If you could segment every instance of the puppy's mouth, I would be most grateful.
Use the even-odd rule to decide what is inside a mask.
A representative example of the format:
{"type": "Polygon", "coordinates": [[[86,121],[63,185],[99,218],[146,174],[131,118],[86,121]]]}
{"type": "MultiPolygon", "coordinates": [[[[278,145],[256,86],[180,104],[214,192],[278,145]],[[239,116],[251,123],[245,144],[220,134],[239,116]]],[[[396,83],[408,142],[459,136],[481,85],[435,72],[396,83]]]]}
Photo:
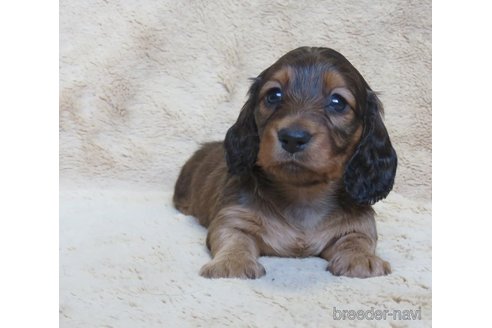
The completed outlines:
{"type": "Polygon", "coordinates": [[[326,182],[326,180],[323,175],[308,167],[300,161],[291,159],[291,160],[280,161],[275,163],[267,168],[267,172],[280,181],[289,184],[299,187],[307,187],[320,184],[326,182]]]}
{"type": "Polygon", "coordinates": [[[316,176],[320,175],[316,171],[309,167],[301,161],[296,159],[290,159],[286,160],[279,161],[274,164],[272,168],[276,171],[282,172],[282,175],[294,177],[316,176]]]}
{"type": "Polygon", "coordinates": [[[307,171],[312,171],[304,165],[304,164],[299,161],[295,159],[291,159],[289,160],[288,160],[276,163],[277,164],[275,166],[279,169],[290,172],[295,173],[307,171]]]}

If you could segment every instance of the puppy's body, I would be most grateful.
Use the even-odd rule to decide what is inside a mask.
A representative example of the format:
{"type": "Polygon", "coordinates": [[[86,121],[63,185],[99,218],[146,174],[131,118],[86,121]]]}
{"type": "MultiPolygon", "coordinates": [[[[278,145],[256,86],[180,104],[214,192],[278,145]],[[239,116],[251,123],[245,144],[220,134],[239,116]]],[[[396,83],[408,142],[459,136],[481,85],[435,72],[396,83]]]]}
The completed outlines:
{"type": "Polygon", "coordinates": [[[366,120],[379,118],[380,104],[358,73],[343,56],[329,49],[319,48],[300,48],[286,55],[259,76],[250,90],[250,98],[243,108],[237,122],[229,131],[224,142],[208,143],[195,153],[184,166],[176,184],[174,199],[175,206],[183,213],[197,217],[201,224],[209,228],[207,243],[214,259],[202,268],[201,274],[206,277],[225,277],[258,278],[266,272],[257,259],[261,255],[295,257],[320,256],[330,261],[329,269],[333,274],[357,277],[368,277],[390,273],[390,265],[375,255],[377,236],[373,211],[370,204],[385,196],[393,184],[396,159],[384,126],[379,122],[371,123],[366,120]],[[375,147],[365,149],[363,145],[371,142],[370,138],[382,138],[375,147]],[[355,76],[347,76],[347,69],[355,76]],[[360,177],[366,171],[368,177],[360,177]]]}

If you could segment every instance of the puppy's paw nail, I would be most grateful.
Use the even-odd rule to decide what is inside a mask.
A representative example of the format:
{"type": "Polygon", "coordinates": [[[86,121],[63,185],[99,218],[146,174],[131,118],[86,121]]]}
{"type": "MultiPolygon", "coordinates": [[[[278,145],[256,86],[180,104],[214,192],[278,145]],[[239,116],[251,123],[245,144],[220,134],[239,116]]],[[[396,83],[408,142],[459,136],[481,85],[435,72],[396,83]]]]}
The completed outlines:
{"type": "Polygon", "coordinates": [[[335,256],[331,261],[327,269],[334,275],[351,277],[364,278],[387,275],[387,274],[391,273],[391,268],[388,262],[383,260],[376,255],[358,254],[352,254],[348,255],[335,256]]]}
{"type": "Polygon", "coordinates": [[[264,276],[266,272],[263,266],[258,261],[247,259],[249,260],[227,258],[225,259],[213,260],[203,266],[200,271],[200,275],[206,278],[231,278],[254,279],[264,276]]]}

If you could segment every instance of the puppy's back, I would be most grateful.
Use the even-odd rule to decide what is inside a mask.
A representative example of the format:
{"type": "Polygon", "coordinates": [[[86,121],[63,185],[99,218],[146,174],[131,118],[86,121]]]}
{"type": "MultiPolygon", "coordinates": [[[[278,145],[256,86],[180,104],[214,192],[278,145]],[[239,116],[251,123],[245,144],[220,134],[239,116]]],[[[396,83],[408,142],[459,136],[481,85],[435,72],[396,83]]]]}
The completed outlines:
{"type": "Polygon", "coordinates": [[[202,225],[207,225],[210,208],[207,208],[208,198],[217,196],[219,181],[212,179],[213,183],[207,182],[210,178],[223,176],[226,170],[224,150],[222,142],[212,142],[203,144],[201,148],[195,152],[182,168],[179,177],[176,182],[173,200],[176,208],[183,213],[187,215],[193,215],[197,217],[202,225]]]}

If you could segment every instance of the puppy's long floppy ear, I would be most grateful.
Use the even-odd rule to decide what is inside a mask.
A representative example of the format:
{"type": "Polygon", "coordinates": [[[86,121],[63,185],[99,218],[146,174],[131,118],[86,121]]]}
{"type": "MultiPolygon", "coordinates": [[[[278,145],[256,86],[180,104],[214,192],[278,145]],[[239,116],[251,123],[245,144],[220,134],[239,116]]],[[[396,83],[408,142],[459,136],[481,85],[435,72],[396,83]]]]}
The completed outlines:
{"type": "Polygon", "coordinates": [[[236,122],[228,131],[225,138],[224,143],[226,154],[226,159],[230,174],[237,175],[247,175],[252,169],[256,162],[259,146],[259,138],[254,115],[259,89],[260,78],[255,79],[248,92],[249,97],[241,110],[238,118],[236,122]]]}
{"type": "Polygon", "coordinates": [[[397,165],[397,156],[382,120],[381,115],[383,111],[382,105],[374,92],[369,90],[368,93],[368,107],[364,119],[364,128],[361,140],[353,156],[348,163],[345,170],[344,177],[345,189],[354,200],[360,204],[373,204],[386,197],[391,190],[393,186],[397,165]]]}

